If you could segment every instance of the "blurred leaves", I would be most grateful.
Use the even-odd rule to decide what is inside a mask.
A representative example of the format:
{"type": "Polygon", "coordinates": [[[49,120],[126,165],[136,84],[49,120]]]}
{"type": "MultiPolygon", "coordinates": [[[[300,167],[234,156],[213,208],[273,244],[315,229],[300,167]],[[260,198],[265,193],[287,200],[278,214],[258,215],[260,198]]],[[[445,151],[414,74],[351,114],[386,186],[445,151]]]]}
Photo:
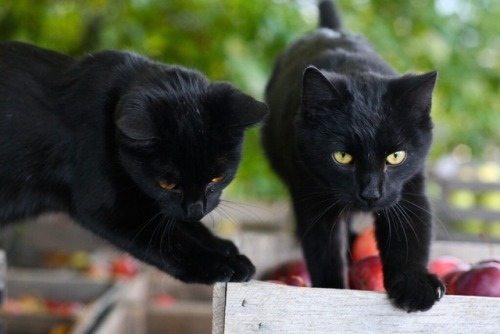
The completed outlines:
{"type": "MultiPolygon", "coordinates": [[[[117,1],[95,0],[36,0],[26,1],[4,0],[0,9],[0,40],[12,39],[25,41],[79,57],[86,53],[103,49],[131,50],[161,61],[199,69],[213,80],[227,80],[257,98],[262,98],[264,87],[276,56],[294,39],[314,29],[317,15],[314,0],[129,0],[117,1]]],[[[475,156],[480,156],[500,143],[500,53],[500,0],[415,0],[403,1],[381,0],[338,0],[346,30],[364,35],[381,55],[400,72],[421,72],[437,69],[439,74],[433,112],[436,126],[433,158],[449,152],[459,144],[467,145],[475,156]]],[[[244,159],[237,179],[228,191],[235,197],[251,197],[266,200],[284,196],[284,188],[271,173],[260,147],[258,128],[248,132],[244,150],[244,159]]]]}

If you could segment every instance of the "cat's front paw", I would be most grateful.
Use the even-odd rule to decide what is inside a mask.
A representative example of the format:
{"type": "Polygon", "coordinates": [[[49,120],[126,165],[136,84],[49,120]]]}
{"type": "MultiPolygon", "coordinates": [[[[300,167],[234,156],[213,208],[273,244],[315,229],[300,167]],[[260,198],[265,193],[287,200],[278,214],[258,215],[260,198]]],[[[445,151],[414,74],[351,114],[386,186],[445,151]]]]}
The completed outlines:
{"type": "Polygon", "coordinates": [[[436,275],[430,274],[426,272],[411,272],[404,274],[400,274],[386,282],[386,289],[389,297],[394,304],[396,306],[409,312],[422,311],[430,309],[445,293],[445,286],[436,275]]]}
{"type": "Polygon", "coordinates": [[[216,238],[214,243],[213,243],[211,249],[221,254],[228,256],[234,256],[239,254],[239,251],[235,244],[231,241],[224,239],[220,238],[216,238]]]}
{"type": "Polygon", "coordinates": [[[239,254],[232,257],[230,263],[231,267],[234,271],[234,272],[229,281],[232,282],[244,282],[248,281],[252,278],[256,271],[255,267],[249,259],[244,255],[239,254]]]}
{"type": "Polygon", "coordinates": [[[215,282],[245,282],[251,279],[255,273],[255,267],[252,263],[246,256],[239,254],[230,256],[224,258],[224,262],[220,263],[216,272],[215,282]]]}

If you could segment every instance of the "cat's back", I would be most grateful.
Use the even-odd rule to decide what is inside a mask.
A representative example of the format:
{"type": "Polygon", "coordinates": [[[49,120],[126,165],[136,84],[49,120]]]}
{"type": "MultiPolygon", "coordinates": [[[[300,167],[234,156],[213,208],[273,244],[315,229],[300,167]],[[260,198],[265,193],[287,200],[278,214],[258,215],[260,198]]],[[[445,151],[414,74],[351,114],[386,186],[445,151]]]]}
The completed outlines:
{"type": "Polygon", "coordinates": [[[0,44],[0,107],[0,113],[13,112],[18,114],[25,113],[30,113],[34,111],[42,112],[49,103],[51,90],[55,83],[74,62],[72,58],[56,52],[40,48],[35,46],[20,42],[5,42],[0,44]]]}
{"type": "Polygon", "coordinates": [[[20,86],[22,85],[26,86],[30,83],[38,81],[42,83],[61,73],[74,63],[73,58],[56,52],[21,42],[12,41],[0,43],[0,85],[5,86],[9,84],[13,86],[16,84],[20,86]]]}
{"type": "Polygon", "coordinates": [[[277,104],[275,109],[283,109],[284,105],[278,104],[284,100],[282,97],[289,95],[287,99],[295,100],[297,106],[300,99],[300,93],[302,85],[302,76],[306,67],[312,65],[322,70],[349,75],[355,75],[368,72],[384,75],[394,75],[395,71],[375,52],[370,44],[361,36],[334,30],[329,28],[320,28],[295,41],[277,58],[273,72],[266,88],[266,100],[271,104],[277,104]]]}

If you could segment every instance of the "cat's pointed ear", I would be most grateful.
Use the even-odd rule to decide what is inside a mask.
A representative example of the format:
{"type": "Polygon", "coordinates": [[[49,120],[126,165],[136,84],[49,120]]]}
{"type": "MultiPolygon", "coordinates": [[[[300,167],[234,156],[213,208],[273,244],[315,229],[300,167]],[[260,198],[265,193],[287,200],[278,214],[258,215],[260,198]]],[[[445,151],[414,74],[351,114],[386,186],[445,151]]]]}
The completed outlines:
{"type": "Polygon", "coordinates": [[[319,69],[314,66],[308,66],[305,70],[303,75],[302,102],[302,111],[308,114],[316,112],[325,108],[329,108],[335,106],[339,106],[343,104],[347,95],[347,90],[345,82],[341,77],[330,73],[328,79],[319,69]]]}
{"type": "Polygon", "coordinates": [[[407,109],[414,109],[422,111],[430,111],[433,91],[437,80],[437,71],[432,71],[427,73],[419,75],[406,75],[392,81],[389,88],[398,104],[407,109]]]}
{"type": "Polygon", "coordinates": [[[154,141],[157,137],[153,127],[153,123],[147,112],[147,108],[141,100],[133,98],[135,99],[126,99],[118,104],[116,114],[116,125],[121,134],[122,134],[126,137],[135,141],[154,141]]]}
{"type": "Polygon", "coordinates": [[[244,128],[252,126],[263,120],[268,113],[268,108],[266,104],[257,100],[235,88],[231,84],[223,82],[215,82],[210,85],[208,93],[208,98],[207,102],[216,116],[220,118],[220,122],[227,128],[235,128],[237,127],[244,128]]]}

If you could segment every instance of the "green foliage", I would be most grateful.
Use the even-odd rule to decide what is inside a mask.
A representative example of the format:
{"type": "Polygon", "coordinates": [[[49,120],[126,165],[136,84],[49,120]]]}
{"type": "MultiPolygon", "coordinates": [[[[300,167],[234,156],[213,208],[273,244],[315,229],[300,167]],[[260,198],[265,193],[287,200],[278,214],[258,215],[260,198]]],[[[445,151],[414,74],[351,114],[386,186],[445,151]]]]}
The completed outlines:
{"type": "MultiPolygon", "coordinates": [[[[164,62],[177,64],[198,69],[214,80],[226,80],[258,98],[262,98],[266,81],[276,56],[294,39],[314,29],[317,15],[314,0],[290,0],[129,0],[117,1],[95,0],[37,0],[25,1],[5,0],[0,9],[0,40],[15,39],[29,42],[76,56],[102,49],[131,50],[164,62]]],[[[500,132],[496,130],[500,124],[500,100],[498,96],[500,84],[500,24],[500,0],[414,0],[404,1],[382,0],[338,0],[346,30],[362,34],[371,41],[377,51],[401,72],[439,70],[439,78],[433,113],[436,125],[433,157],[448,153],[460,143],[470,147],[474,155],[479,156],[500,142],[500,132]]],[[[244,158],[237,180],[229,189],[230,195],[241,198],[249,197],[267,200],[284,196],[284,188],[270,170],[260,148],[259,129],[252,129],[247,135],[244,151],[244,158]]]]}

